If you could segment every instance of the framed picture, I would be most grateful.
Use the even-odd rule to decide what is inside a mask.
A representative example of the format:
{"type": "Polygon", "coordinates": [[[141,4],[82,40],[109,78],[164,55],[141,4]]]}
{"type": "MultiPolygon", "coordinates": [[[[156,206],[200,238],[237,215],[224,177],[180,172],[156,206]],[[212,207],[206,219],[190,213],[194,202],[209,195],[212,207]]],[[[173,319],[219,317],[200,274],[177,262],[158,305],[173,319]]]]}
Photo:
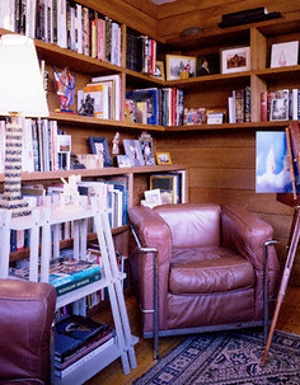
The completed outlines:
{"type": "Polygon", "coordinates": [[[196,66],[197,58],[195,57],[175,55],[166,55],[166,80],[174,80],[196,76],[196,66]]]}
{"type": "Polygon", "coordinates": [[[130,161],[131,166],[144,166],[145,164],[144,159],[142,154],[141,145],[139,140],[136,140],[124,139],[123,142],[125,153],[128,157],[130,161]]]}
{"type": "Polygon", "coordinates": [[[280,98],[276,99],[272,99],[271,102],[271,109],[270,120],[273,121],[284,121],[289,119],[289,99],[285,98],[280,98]]]}
{"type": "Polygon", "coordinates": [[[151,136],[151,135],[143,133],[139,138],[141,145],[142,154],[145,162],[145,165],[154,165],[156,164],[154,155],[153,146],[153,140],[151,136]]]}
{"type": "Polygon", "coordinates": [[[164,63],[163,61],[156,61],[155,68],[155,72],[154,76],[159,79],[164,80],[165,80],[165,76],[164,63]]]}
{"type": "Polygon", "coordinates": [[[197,76],[203,76],[215,74],[219,74],[220,72],[220,55],[221,54],[217,53],[216,54],[212,54],[202,55],[198,56],[197,61],[197,70],[196,72],[197,76]]]}
{"type": "Polygon", "coordinates": [[[146,206],[153,208],[154,207],[162,204],[161,195],[160,189],[152,189],[144,192],[146,206]]]}
{"type": "Polygon", "coordinates": [[[298,64],[299,46],[299,41],[292,41],[290,42],[274,44],[273,44],[271,48],[271,68],[284,67],[288,66],[297,65],[298,64]]]}
{"type": "Polygon", "coordinates": [[[222,74],[232,73],[245,71],[250,70],[250,47],[237,47],[235,48],[225,49],[221,50],[221,68],[222,74]]]}
{"type": "Polygon", "coordinates": [[[172,164],[172,162],[171,157],[169,152],[156,152],[156,161],[158,165],[168,164],[172,164]]]}
{"type": "Polygon", "coordinates": [[[124,168],[131,167],[131,163],[129,157],[126,155],[117,155],[115,158],[115,160],[116,166],[120,168],[124,168]]]}
{"type": "Polygon", "coordinates": [[[103,163],[104,167],[111,167],[112,165],[111,159],[110,155],[107,141],[105,137],[89,137],[88,140],[90,151],[93,154],[98,154],[99,156],[103,156],[103,163]]]}

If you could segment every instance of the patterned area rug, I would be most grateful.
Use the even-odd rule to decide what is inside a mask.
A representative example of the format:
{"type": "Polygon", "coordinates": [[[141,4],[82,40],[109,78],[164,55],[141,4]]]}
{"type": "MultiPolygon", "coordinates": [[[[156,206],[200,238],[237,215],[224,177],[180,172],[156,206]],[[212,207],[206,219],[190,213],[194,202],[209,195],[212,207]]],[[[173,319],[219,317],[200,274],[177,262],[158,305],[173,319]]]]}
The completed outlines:
{"type": "Polygon", "coordinates": [[[217,333],[209,333],[202,335],[188,336],[182,343],[166,356],[159,360],[157,364],[141,377],[132,384],[134,385],[300,385],[300,336],[276,331],[274,335],[266,363],[264,367],[260,365],[264,350],[263,337],[261,332],[255,331],[245,331],[217,333]]]}

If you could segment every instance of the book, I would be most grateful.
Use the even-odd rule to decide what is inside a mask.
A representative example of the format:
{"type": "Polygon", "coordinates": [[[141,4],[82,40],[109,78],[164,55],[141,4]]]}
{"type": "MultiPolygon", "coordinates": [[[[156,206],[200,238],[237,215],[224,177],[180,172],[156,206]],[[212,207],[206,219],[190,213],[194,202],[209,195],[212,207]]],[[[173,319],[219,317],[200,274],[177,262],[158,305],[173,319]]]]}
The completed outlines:
{"type": "Polygon", "coordinates": [[[55,360],[62,363],[79,351],[85,348],[87,344],[96,339],[98,340],[103,337],[104,337],[112,332],[112,328],[106,323],[97,322],[89,318],[78,315],[68,315],[57,322],[55,328],[55,360]]]}
{"type": "Polygon", "coordinates": [[[72,372],[94,357],[98,355],[110,346],[111,346],[115,343],[114,334],[115,333],[111,333],[111,334],[104,337],[88,345],[84,350],[79,352],[69,359],[68,361],[71,362],[69,365],[59,365],[55,360],[55,376],[62,379],[72,372]]]}
{"type": "Polygon", "coordinates": [[[83,277],[72,282],[71,282],[55,287],[57,295],[58,296],[60,296],[84,286],[97,281],[101,279],[101,275],[100,270],[99,272],[95,272],[85,277],[83,277]]]}
{"type": "Polygon", "coordinates": [[[105,119],[109,119],[110,118],[109,111],[109,100],[108,85],[105,83],[93,84],[88,85],[83,88],[84,94],[84,99],[86,99],[88,95],[92,99],[93,103],[94,115],[95,118],[105,119]]]}
{"type": "Polygon", "coordinates": [[[93,77],[92,79],[92,83],[98,84],[96,83],[107,83],[109,88],[109,82],[112,82],[111,87],[111,95],[112,105],[111,118],[117,120],[123,120],[123,116],[122,95],[122,80],[120,76],[121,75],[115,74],[113,75],[109,75],[93,77]]]}

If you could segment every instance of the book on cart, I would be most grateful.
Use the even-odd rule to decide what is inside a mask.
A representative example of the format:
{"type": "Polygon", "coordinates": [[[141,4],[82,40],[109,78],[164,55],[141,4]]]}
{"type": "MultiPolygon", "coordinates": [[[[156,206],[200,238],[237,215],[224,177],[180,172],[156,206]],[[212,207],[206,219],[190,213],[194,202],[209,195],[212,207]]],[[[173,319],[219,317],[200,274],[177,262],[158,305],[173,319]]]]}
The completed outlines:
{"type": "Polygon", "coordinates": [[[56,369],[63,370],[106,342],[114,337],[115,333],[109,324],[95,321],[89,318],[78,315],[67,315],[56,323],[55,332],[55,352],[54,357],[56,369]]]}

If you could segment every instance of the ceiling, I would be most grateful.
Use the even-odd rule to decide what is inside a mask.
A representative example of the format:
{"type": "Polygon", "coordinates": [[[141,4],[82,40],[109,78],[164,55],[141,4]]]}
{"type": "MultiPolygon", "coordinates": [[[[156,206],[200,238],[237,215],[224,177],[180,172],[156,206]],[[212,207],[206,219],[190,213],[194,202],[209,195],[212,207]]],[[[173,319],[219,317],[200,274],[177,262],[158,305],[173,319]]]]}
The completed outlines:
{"type": "Polygon", "coordinates": [[[150,0],[157,5],[162,5],[160,4],[168,3],[176,1],[177,0],[150,0]]]}

